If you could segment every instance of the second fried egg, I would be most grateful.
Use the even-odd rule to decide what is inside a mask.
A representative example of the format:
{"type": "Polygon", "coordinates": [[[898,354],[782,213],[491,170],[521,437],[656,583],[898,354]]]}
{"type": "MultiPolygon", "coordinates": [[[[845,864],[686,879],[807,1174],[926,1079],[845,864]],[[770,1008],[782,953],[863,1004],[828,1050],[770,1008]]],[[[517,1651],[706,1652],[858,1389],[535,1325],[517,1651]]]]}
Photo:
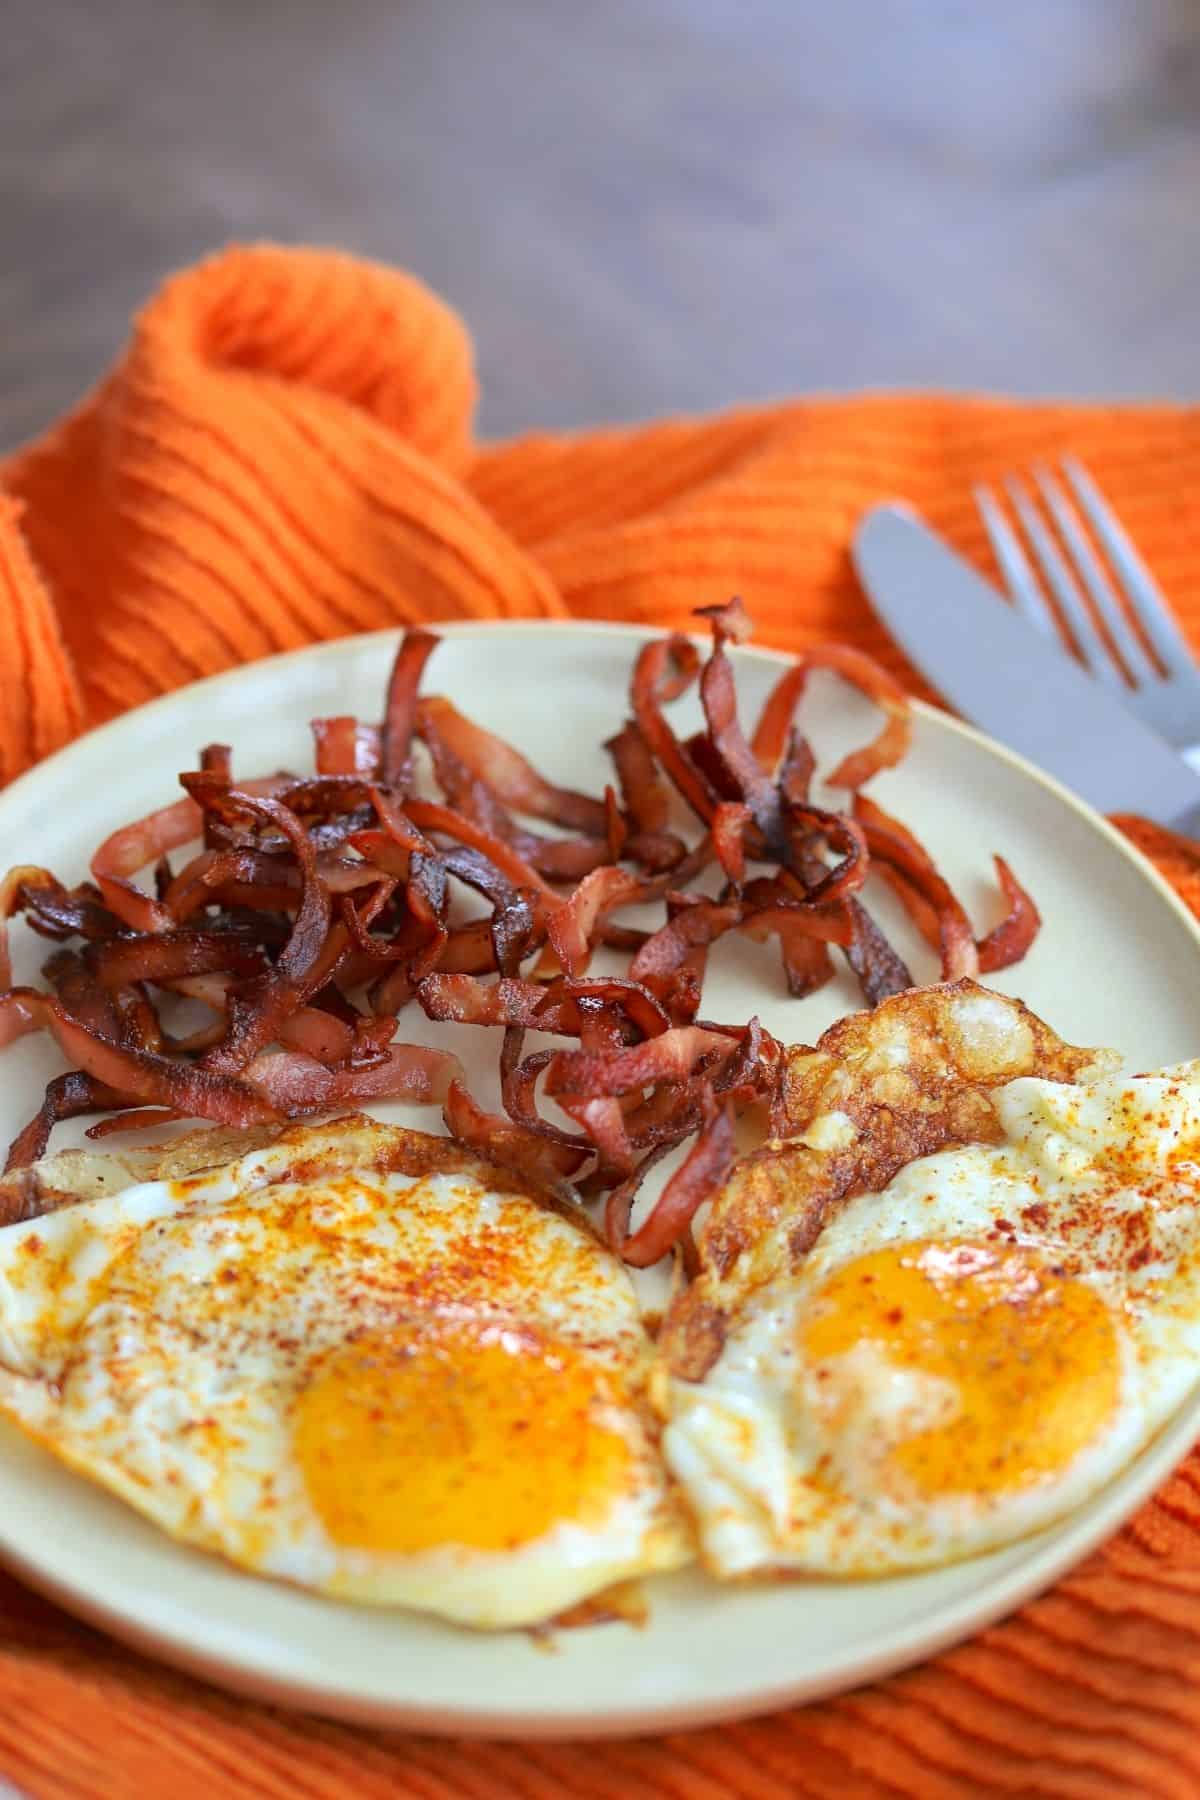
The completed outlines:
{"type": "Polygon", "coordinates": [[[1200,1373],[1200,1063],[1152,1076],[1102,1079],[1084,1087],[1022,1078],[994,1095],[1004,1143],[947,1150],[910,1163],[882,1192],[861,1194],[830,1219],[799,1269],[743,1293],[716,1361],[701,1381],[670,1381],[665,1452],[696,1516],[706,1563],[724,1577],[773,1568],[860,1576],[941,1564],[1017,1539],[1071,1511],[1119,1471],[1166,1421],[1200,1373]]]}

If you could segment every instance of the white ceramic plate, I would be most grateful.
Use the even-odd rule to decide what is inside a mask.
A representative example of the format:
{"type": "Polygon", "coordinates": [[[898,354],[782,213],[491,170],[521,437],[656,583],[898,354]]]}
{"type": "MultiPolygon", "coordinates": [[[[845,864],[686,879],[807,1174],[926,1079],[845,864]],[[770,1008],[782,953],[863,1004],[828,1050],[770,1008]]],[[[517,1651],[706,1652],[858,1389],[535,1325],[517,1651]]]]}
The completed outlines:
{"type": "MultiPolygon", "coordinates": [[[[939,1572],[861,1583],[811,1582],[727,1591],[694,1572],[648,1582],[650,1622],[560,1633],[550,1651],[518,1633],[484,1637],[401,1612],[356,1610],[248,1576],[172,1542],[121,1504],[73,1476],[8,1429],[0,1437],[0,1550],[33,1583],[117,1636],[243,1692],[375,1724],[495,1736],[592,1736],[692,1726],[826,1695],[920,1659],[1018,1606],[1113,1532],[1171,1471],[1200,1432],[1200,1398],[1194,1397],[1133,1465],[1089,1505],[1060,1526],[1016,1546],[939,1572]]],[[[999,849],[1034,893],[1047,923],[1030,957],[994,984],[1025,999],[1070,1040],[1119,1046],[1136,1068],[1186,1058],[1200,1049],[1200,931],[1163,882],[1102,820],[1024,763],[935,710],[919,707],[912,754],[871,790],[917,830],[984,927],[998,914],[989,853],[999,849]]],[[[85,856],[106,831],[173,796],[175,774],[213,737],[233,743],[240,772],[310,764],[306,720],[321,713],[377,716],[395,635],[381,634],[317,647],[217,677],[143,708],[70,747],[0,795],[3,859],[46,863],[67,880],[83,877],[85,856]]],[[[427,671],[426,689],[447,692],[472,718],[509,736],[557,781],[597,790],[607,776],[599,746],[624,718],[627,675],[643,634],[619,627],[511,625],[453,628],[427,671]]],[[[786,998],[770,946],[718,945],[704,1003],[708,1016],[743,1019],[754,1011],[782,1039],[811,1041],[834,1017],[862,1003],[846,976],[803,1003],[786,998]]],[[[5,1141],[33,1111],[45,1080],[60,1067],[53,1046],[35,1037],[3,1055],[0,1136],[5,1141]]],[[[812,695],[813,737],[832,754],[871,733],[871,709],[830,682],[812,695]]],[[[412,1034],[455,1044],[480,1090],[491,1082],[496,1046],[491,1034],[429,1024],[412,1014],[412,1034]]],[[[745,716],[751,717],[784,659],[750,651],[736,656],[745,716]]],[[[386,1115],[437,1130],[436,1115],[385,1107],[386,1115]]],[[[933,977],[928,956],[912,954],[918,978],[933,977]]]]}

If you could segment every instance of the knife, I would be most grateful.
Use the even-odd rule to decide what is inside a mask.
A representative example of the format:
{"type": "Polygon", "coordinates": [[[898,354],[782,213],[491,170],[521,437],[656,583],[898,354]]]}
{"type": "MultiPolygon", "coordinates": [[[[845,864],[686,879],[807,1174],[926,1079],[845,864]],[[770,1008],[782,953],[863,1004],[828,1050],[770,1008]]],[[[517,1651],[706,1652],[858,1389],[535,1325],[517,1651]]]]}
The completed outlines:
{"type": "Polygon", "coordinates": [[[1036,630],[906,506],[896,503],[874,507],[860,520],[852,544],[853,565],[875,610],[909,658],[959,713],[1057,778],[1102,812],[1135,812],[1191,836],[1200,836],[1200,778],[1168,744],[1036,630]]]}

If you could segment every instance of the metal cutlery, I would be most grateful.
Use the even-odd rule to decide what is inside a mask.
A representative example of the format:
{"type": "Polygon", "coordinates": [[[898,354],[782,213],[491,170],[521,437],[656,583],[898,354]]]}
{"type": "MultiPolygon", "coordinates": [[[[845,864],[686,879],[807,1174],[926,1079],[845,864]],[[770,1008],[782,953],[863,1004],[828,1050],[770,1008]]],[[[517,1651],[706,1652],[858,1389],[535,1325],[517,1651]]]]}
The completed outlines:
{"type": "Polygon", "coordinates": [[[1200,832],[1200,777],[1161,735],[1128,707],[1124,694],[1091,677],[1075,659],[1062,651],[903,505],[874,507],[860,522],[851,547],[856,569],[877,612],[910,658],[958,711],[1056,776],[1102,811],[1134,811],[1193,836],[1200,832]]]}
{"type": "Polygon", "coordinates": [[[994,490],[980,485],[974,494],[1011,598],[1026,618],[1052,640],[1060,641],[1060,619],[1087,669],[1170,743],[1180,748],[1200,746],[1200,672],[1169,606],[1133,542],[1086,468],[1075,457],[1063,456],[1057,470],[1046,465],[1034,466],[1031,481],[1043,504],[1040,510],[1026,481],[1010,475],[1003,485],[1029,549],[1025,549],[994,490]],[[1109,569],[1095,546],[1101,546],[1109,569]]]}

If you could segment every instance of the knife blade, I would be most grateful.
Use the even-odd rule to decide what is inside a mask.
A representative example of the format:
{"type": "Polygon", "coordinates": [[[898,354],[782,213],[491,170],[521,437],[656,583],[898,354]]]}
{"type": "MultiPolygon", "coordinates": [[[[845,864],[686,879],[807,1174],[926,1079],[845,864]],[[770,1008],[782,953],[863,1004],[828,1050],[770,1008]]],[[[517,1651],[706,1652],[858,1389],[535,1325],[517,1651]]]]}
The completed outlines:
{"type": "Polygon", "coordinates": [[[1134,812],[1193,836],[1200,835],[1200,776],[1159,736],[1123,707],[1118,696],[1100,686],[1067,654],[1038,634],[984,579],[905,506],[897,503],[874,507],[860,520],[851,546],[854,566],[874,609],[915,666],[959,713],[1051,774],[1103,812],[1134,812]]]}

